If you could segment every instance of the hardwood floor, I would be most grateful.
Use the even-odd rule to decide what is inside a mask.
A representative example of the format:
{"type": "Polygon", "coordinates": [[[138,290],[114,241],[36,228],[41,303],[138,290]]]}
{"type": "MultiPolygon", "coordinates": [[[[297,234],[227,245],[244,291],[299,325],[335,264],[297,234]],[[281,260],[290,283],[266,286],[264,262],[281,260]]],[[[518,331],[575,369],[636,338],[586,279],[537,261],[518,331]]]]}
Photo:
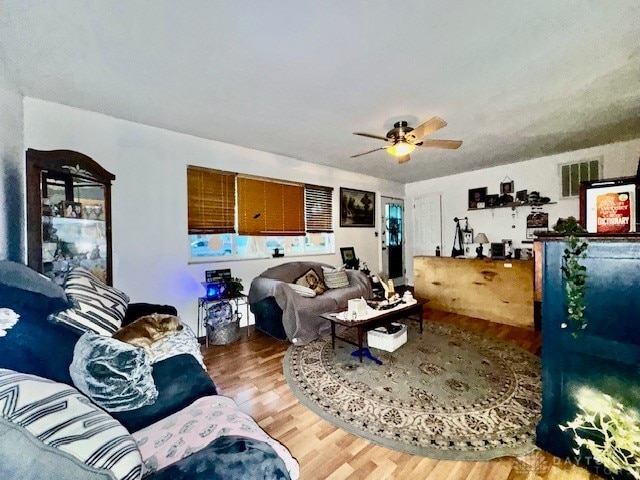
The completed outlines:
{"type": "MultiPolygon", "coordinates": [[[[282,372],[282,362],[289,343],[276,340],[252,329],[249,340],[244,329],[241,340],[229,345],[202,347],[206,365],[221,394],[233,398],[245,412],[253,416],[264,430],[287,446],[301,466],[301,479],[353,479],[488,480],[591,480],[600,478],[583,469],[540,451],[525,457],[506,457],[486,462],[443,461],[415,456],[381,447],[333,426],[302,405],[289,389],[282,372]]],[[[534,353],[539,353],[541,342],[540,333],[453,314],[425,309],[425,320],[453,323],[471,330],[512,342],[534,353]]]]}

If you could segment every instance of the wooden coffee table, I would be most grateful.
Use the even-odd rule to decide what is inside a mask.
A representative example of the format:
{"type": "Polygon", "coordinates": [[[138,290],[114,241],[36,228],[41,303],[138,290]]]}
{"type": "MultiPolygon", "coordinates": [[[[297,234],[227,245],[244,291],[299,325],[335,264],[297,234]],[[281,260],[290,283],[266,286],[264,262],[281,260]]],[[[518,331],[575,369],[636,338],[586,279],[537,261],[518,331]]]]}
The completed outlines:
{"type": "Polygon", "coordinates": [[[362,357],[364,333],[378,327],[403,318],[418,321],[420,326],[420,335],[423,331],[423,321],[422,317],[423,311],[423,306],[430,300],[422,298],[416,298],[416,303],[407,305],[403,308],[398,308],[384,311],[379,315],[375,317],[363,320],[350,321],[337,318],[338,312],[329,312],[321,314],[321,317],[330,321],[331,325],[332,348],[335,348],[335,342],[336,338],[350,344],[358,347],[360,362],[362,362],[362,357]],[[348,328],[357,328],[357,344],[347,338],[336,336],[336,325],[341,325],[348,328]]]}

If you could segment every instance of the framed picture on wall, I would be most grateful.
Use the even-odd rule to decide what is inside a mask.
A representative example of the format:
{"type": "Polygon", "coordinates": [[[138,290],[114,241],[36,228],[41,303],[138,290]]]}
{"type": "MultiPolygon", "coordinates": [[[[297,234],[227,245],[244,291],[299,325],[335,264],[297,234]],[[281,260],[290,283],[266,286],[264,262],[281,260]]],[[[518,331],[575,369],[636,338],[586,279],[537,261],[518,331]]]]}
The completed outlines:
{"type": "Polygon", "coordinates": [[[468,208],[471,209],[484,208],[486,200],[487,192],[487,187],[479,187],[481,188],[468,189],[468,208]]]}
{"type": "Polygon", "coordinates": [[[375,227],[375,193],[371,192],[341,187],[340,190],[340,227],[375,227]]]}
{"type": "Polygon", "coordinates": [[[486,208],[490,208],[498,206],[499,199],[499,195],[497,194],[490,194],[486,196],[486,208]]]}
{"type": "Polygon", "coordinates": [[[500,187],[500,195],[511,195],[511,197],[514,193],[514,181],[510,180],[510,181],[501,182],[500,187]]]}

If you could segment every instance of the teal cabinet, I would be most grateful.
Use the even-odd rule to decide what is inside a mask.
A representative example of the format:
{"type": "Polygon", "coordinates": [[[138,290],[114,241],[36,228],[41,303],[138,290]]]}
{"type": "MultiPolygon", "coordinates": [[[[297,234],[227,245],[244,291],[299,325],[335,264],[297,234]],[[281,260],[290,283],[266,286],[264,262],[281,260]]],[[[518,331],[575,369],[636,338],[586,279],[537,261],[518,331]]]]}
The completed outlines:
{"type": "Polygon", "coordinates": [[[587,267],[587,277],[585,298],[587,327],[574,336],[570,326],[563,328],[567,322],[562,266],[565,243],[562,238],[545,239],[542,243],[543,294],[542,299],[542,354],[543,398],[542,417],[537,429],[537,443],[539,447],[561,458],[577,462],[592,470],[612,478],[632,478],[625,475],[610,475],[592,459],[587,450],[582,449],[579,455],[574,454],[574,431],[559,428],[575,418],[580,411],[579,404],[587,404],[605,393],[630,409],[640,410],[640,235],[626,235],[613,237],[591,236],[584,237],[589,245],[587,258],[580,262],[587,267]]]}

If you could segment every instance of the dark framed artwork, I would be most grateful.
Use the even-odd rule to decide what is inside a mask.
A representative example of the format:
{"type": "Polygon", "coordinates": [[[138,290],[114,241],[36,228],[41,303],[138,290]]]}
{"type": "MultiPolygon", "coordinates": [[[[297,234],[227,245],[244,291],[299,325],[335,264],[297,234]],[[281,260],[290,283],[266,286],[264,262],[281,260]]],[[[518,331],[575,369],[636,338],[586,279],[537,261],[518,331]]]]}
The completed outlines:
{"type": "Polygon", "coordinates": [[[469,189],[468,200],[468,208],[470,209],[485,208],[485,204],[487,195],[487,187],[482,187],[480,188],[469,189]]]}
{"type": "Polygon", "coordinates": [[[505,182],[501,182],[500,187],[500,195],[511,195],[511,197],[514,193],[514,182],[512,181],[507,181],[505,182]]]}
{"type": "Polygon", "coordinates": [[[359,262],[356,256],[354,247],[341,247],[340,250],[343,264],[350,268],[357,268],[359,262]]]}
{"type": "Polygon", "coordinates": [[[517,192],[516,193],[516,199],[518,202],[527,203],[528,201],[528,190],[521,190],[517,192]]]}
{"type": "Polygon", "coordinates": [[[371,192],[341,187],[340,190],[340,227],[375,227],[375,193],[371,192]]]}
{"type": "Polygon", "coordinates": [[[486,207],[489,208],[495,207],[499,205],[499,195],[497,194],[490,194],[486,196],[486,207]]]}

